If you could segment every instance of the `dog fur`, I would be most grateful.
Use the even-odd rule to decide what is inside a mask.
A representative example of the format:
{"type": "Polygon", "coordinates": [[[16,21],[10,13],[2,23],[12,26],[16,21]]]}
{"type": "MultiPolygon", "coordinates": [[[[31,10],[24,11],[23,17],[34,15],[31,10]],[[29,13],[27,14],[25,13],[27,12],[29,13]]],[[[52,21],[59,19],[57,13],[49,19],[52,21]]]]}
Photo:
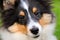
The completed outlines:
{"type": "MultiPolygon", "coordinates": [[[[18,7],[18,4],[19,4],[19,0],[18,0],[14,2],[14,0],[13,0],[13,3],[12,0],[9,1],[12,3],[9,5],[3,2],[3,6],[5,7],[3,8],[3,12],[2,12],[3,27],[0,28],[0,35],[1,35],[1,40],[57,40],[57,38],[54,35],[53,33],[54,33],[54,30],[55,30],[55,25],[57,24],[55,23],[55,17],[54,14],[51,12],[51,7],[50,4],[51,4],[50,0],[33,0],[33,1],[35,1],[35,2],[37,1],[38,3],[40,3],[42,6],[41,8],[42,8],[42,14],[39,14],[39,16],[38,16],[38,22],[40,22],[40,20],[43,14],[52,14],[52,21],[49,24],[42,26],[42,32],[40,33],[40,36],[38,38],[33,38],[33,37],[31,37],[31,36],[27,35],[28,32],[26,32],[26,30],[23,28],[21,29],[21,27],[23,25],[23,27],[27,28],[26,24],[27,22],[26,21],[27,21],[27,18],[24,19],[20,19],[20,21],[18,21],[18,17],[17,16],[18,15],[18,12],[16,12],[16,10],[18,11],[18,9],[16,9],[18,7]],[[21,30],[18,31],[18,32],[15,31],[15,32],[9,30],[10,27],[18,27],[18,28],[20,27],[21,30]],[[5,5],[4,4],[5,4],[5,5]],[[6,6],[7,5],[7,6],[6,6]]],[[[32,0],[28,0],[32,2],[32,0]]],[[[21,15],[20,18],[21,18],[21,15]]],[[[6,0],[7,1],[7,0],[6,0]]],[[[20,7],[19,7],[20,8],[20,7]]],[[[19,10],[20,11],[20,10],[19,10]]],[[[36,24],[37,25],[37,24],[36,24]]],[[[14,29],[15,30],[15,29],[14,29]]],[[[17,30],[18,30],[18,29],[17,30]]]]}

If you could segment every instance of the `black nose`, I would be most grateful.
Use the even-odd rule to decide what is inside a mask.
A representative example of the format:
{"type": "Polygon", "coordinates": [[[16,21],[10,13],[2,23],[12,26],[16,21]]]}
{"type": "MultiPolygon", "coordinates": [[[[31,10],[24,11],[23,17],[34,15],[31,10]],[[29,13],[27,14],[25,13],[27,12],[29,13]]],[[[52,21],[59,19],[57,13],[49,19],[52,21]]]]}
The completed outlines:
{"type": "Polygon", "coordinates": [[[30,30],[31,32],[32,33],[35,35],[37,35],[39,30],[38,28],[33,28],[30,30]]]}

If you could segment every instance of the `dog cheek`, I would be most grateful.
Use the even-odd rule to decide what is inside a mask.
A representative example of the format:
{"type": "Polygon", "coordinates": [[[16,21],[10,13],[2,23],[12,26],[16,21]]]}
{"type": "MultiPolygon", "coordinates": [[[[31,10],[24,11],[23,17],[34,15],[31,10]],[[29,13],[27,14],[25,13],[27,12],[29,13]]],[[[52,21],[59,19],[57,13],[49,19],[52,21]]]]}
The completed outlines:
{"type": "Polygon", "coordinates": [[[42,14],[44,15],[40,18],[42,19],[39,19],[39,23],[43,26],[51,23],[52,19],[51,14],[42,14]]]}
{"type": "Polygon", "coordinates": [[[23,34],[27,34],[27,27],[23,25],[19,25],[18,24],[19,28],[18,27],[19,31],[23,33],[23,34]]]}
{"type": "Polygon", "coordinates": [[[13,33],[20,33],[27,34],[27,30],[26,26],[16,23],[15,24],[9,27],[8,30],[13,33]]]}

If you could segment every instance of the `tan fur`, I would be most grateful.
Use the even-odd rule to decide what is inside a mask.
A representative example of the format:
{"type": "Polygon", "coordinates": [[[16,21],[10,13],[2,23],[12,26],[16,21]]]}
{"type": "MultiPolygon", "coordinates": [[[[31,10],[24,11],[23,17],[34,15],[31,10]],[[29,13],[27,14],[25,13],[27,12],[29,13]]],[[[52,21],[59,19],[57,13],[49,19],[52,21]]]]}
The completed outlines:
{"type": "Polygon", "coordinates": [[[15,1],[17,0],[8,0],[13,4],[15,4],[15,1]]]}
{"type": "Polygon", "coordinates": [[[33,12],[34,14],[37,10],[36,6],[35,8],[34,6],[32,10],[33,12]]]}
{"type": "Polygon", "coordinates": [[[20,11],[19,15],[24,16],[25,16],[25,13],[22,11],[20,11]]]}
{"type": "MultiPolygon", "coordinates": [[[[18,24],[19,23],[16,23],[10,27],[9,30],[12,32],[21,32],[25,34],[27,33],[27,29],[26,26],[18,24]]],[[[42,18],[39,20],[39,22],[43,27],[47,27],[45,26],[48,25],[51,21],[52,19],[51,14],[43,14],[42,18]]]]}
{"type": "Polygon", "coordinates": [[[25,34],[27,33],[27,30],[26,26],[18,24],[19,23],[15,23],[15,24],[9,27],[8,30],[11,32],[19,32],[25,34]]]}
{"type": "Polygon", "coordinates": [[[52,19],[51,14],[47,14],[45,12],[39,21],[40,23],[44,28],[44,25],[49,25],[47,24],[51,23],[52,19]]]}
{"type": "Polygon", "coordinates": [[[12,7],[14,6],[11,6],[15,4],[15,0],[6,0],[4,1],[3,2],[4,10],[6,10],[12,7]]]}

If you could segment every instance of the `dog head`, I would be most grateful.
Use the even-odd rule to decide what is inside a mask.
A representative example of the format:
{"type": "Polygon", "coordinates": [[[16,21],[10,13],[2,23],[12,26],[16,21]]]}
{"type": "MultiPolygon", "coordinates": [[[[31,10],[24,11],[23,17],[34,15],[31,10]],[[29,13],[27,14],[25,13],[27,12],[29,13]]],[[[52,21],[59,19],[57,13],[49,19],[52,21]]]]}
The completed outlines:
{"type": "MultiPolygon", "coordinates": [[[[8,5],[6,3],[3,3],[6,4],[6,5],[4,5],[4,8],[6,8],[6,10],[5,9],[2,15],[5,28],[7,28],[13,25],[14,23],[17,23],[21,25],[24,25],[25,28],[27,29],[27,34],[28,36],[36,38],[37,37],[40,36],[42,30],[42,27],[41,24],[39,23],[39,21],[43,14],[44,13],[50,14],[52,12],[50,11],[50,0],[13,0],[13,1],[12,0],[9,0],[10,2],[9,4],[11,4],[11,5],[8,5]],[[5,7],[7,5],[7,8],[5,7]],[[11,1],[12,1],[12,2],[11,1]]],[[[7,1],[7,0],[6,0],[7,1]]]]}

